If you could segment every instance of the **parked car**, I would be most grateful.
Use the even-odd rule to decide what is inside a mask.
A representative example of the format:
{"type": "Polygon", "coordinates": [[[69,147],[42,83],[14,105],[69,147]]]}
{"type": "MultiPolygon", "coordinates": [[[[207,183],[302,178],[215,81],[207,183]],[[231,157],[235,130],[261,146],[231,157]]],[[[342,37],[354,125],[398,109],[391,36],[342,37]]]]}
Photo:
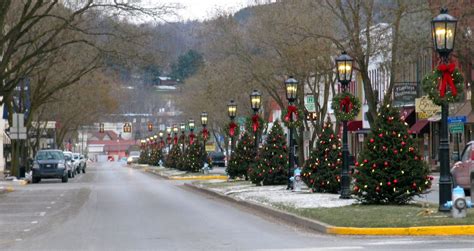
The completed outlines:
{"type": "Polygon", "coordinates": [[[62,151],[60,150],[39,150],[36,155],[33,163],[32,176],[32,182],[37,183],[44,179],[54,178],[61,179],[63,183],[68,182],[68,171],[66,165],[66,160],[62,151]]]}
{"type": "Polygon", "coordinates": [[[127,164],[138,163],[139,158],[140,156],[140,152],[138,151],[131,151],[128,158],[127,159],[127,164]]]}
{"type": "Polygon", "coordinates": [[[73,162],[72,161],[73,155],[72,157],[72,152],[70,152],[64,151],[63,153],[66,161],[66,165],[68,172],[68,177],[70,178],[74,178],[76,173],[73,162]]]}
{"type": "Polygon", "coordinates": [[[461,155],[461,158],[454,165],[451,170],[452,179],[453,183],[453,186],[458,186],[462,187],[465,191],[466,195],[471,194],[471,198],[474,190],[474,141],[470,141],[465,147],[461,155]]]}
{"type": "Polygon", "coordinates": [[[215,166],[224,167],[226,166],[226,158],[224,154],[225,153],[219,152],[212,152],[208,154],[211,160],[211,166],[215,166]]]}
{"type": "Polygon", "coordinates": [[[72,153],[72,162],[74,166],[74,170],[75,168],[77,175],[78,173],[79,175],[82,170],[80,159],[80,157],[79,153],[72,153]]]}

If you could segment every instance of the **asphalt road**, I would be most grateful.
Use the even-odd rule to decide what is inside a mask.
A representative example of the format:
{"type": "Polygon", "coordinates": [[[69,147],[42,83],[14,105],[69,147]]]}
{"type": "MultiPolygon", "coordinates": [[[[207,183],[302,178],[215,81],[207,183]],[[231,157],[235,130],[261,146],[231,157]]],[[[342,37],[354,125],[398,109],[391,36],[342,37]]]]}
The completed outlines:
{"type": "Polygon", "coordinates": [[[106,164],[88,167],[88,173],[75,178],[65,185],[59,181],[51,181],[19,187],[15,192],[0,195],[0,250],[361,250],[451,250],[455,249],[474,250],[474,237],[374,237],[334,236],[311,232],[281,223],[253,212],[234,207],[222,201],[183,188],[182,182],[165,180],[138,170],[131,169],[118,164],[104,163],[106,164]]]}

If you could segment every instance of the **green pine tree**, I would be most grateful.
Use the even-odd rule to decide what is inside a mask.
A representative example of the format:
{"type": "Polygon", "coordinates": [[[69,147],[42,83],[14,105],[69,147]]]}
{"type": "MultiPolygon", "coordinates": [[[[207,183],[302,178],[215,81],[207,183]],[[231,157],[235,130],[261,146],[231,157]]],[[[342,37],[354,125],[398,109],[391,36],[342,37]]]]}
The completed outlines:
{"type": "Polygon", "coordinates": [[[140,154],[138,162],[140,164],[148,164],[149,153],[148,148],[143,148],[140,152],[140,154]]]}
{"type": "Polygon", "coordinates": [[[278,121],[275,122],[267,138],[262,150],[260,152],[256,164],[249,169],[249,176],[253,183],[257,184],[270,185],[287,184],[288,180],[287,170],[288,166],[288,150],[286,146],[286,139],[283,133],[283,129],[278,121]]]}
{"type": "Polygon", "coordinates": [[[371,204],[405,204],[413,199],[413,197],[425,193],[430,188],[432,177],[429,176],[429,168],[420,155],[414,141],[409,135],[407,126],[404,121],[399,118],[399,111],[389,106],[383,106],[380,110],[374,127],[365,142],[365,146],[359,157],[354,175],[354,188],[353,192],[362,203],[371,204]]]}
{"type": "Polygon", "coordinates": [[[247,172],[250,166],[255,160],[255,146],[253,136],[249,132],[245,132],[238,142],[235,150],[231,156],[230,160],[226,169],[226,171],[230,178],[234,179],[239,177],[245,177],[245,180],[247,180],[248,176],[247,172]]]}
{"type": "Polygon", "coordinates": [[[149,156],[149,161],[148,163],[149,165],[158,166],[159,161],[163,159],[163,156],[161,148],[155,147],[151,150],[150,158],[149,156]]]}
{"type": "Polygon", "coordinates": [[[182,154],[180,146],[176,144],[174,144],[171,149],[171,150],[168,155],[166,161],[166,167],[171,168],[178,169],[180,166],[180,162],[182,158],[182,154]]]}
{"type": "Polygon", "coordinates": [[[205,153],[203,144],[197,138],[192,145],[188,146],[183,163],[184,164],[185,164],[184,168],[188,171],[193,172],[199,172],[204,165],[205,157],[205,153]]]}
{"type": "Polygon", "coordinates": [[[315,149],[311,153],[309,158],[302,170],[302,179],[309,188],[316,192],[333,193],[337,193],[340,189],[340,177],[342,165],[342,155],[340,138],[336,135],[332,127],[332,123],[328,120],[323,127],[315,149]]]}

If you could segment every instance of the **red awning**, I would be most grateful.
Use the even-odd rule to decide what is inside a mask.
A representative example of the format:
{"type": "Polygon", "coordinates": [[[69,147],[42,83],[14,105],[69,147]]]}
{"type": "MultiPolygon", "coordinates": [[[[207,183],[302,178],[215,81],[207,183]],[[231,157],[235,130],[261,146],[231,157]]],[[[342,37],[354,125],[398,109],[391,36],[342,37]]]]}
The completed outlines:
{"type": "Polygon", "coordinates": [[[400,112],[400,116],[405,122],[406,120],[415,110],[415,108],[413,107],[404,107],[406,108],[402,108],[400,112]]]}
{"type": "Polygon", "coordinates": [[[418,120],[410,129],[411,133],[414,134],[418,134],[426,132],[428,127],[426,126],[430,123],[429,122],[428,120],[418,120]]]}
{"type": "Polygon", "coordinates": [[[363,125],[362,126],[362,122],[361,120],[359,121],[349,121],[348,124],[348,131],[357,131],[361,129],[362,129],[363,125]]]}

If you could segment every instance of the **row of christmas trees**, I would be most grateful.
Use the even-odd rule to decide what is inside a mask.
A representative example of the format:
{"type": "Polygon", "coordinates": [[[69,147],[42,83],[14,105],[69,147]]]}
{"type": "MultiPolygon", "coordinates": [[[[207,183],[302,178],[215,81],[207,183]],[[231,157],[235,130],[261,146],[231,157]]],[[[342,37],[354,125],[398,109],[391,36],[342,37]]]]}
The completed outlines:
{"type": "Polygon", "coordinates": [[[163,163],[166,167],[192,172],[199,172],[203,166],[207,156],[204,150],[204,147],[200,140],[194,140],[193,144],[189,145],[183,153],[180,145],[176,144],[173,145],[168,155],[164,158],[162,150],[158,145],[153,145],[149,147],[144,147],[142,148],[140,157],[138,162],[141,164],[146,164],[156,166],[160,166],[160,160],[162,165],[163,163]]]}
{"type": "MultiPolygon", "coordinates": [[[[432,177],[428,175],[429,169],[419,152],[414,141],[410,136],[407,125],[400,117],[398,111],[390,106],[381,107],[374,127],[369,134],[363,150],[359,154],[352,176],[353,193],[362,203],[383,204],[403,204],[409,202],[413,197],[426,192],[431,186],[432,177]]],[[[243,133],[230,160],[226,171],[231,178],[242,178],[249,179],[257,185],[265,185],[286,184],[288,180],[288,150],[282,128],[277,120],[272,128],[263,147],[257,152],[255,148],[253,134],[247,132],[243,133]]],[[[332,193],[338,193],[340,189],[342,158],[341,140],[334,132],[332,123],[328,120],[323,127],[317,143],[303,167],[302,178],[308,188],[315,192],[332,193]]]]}

